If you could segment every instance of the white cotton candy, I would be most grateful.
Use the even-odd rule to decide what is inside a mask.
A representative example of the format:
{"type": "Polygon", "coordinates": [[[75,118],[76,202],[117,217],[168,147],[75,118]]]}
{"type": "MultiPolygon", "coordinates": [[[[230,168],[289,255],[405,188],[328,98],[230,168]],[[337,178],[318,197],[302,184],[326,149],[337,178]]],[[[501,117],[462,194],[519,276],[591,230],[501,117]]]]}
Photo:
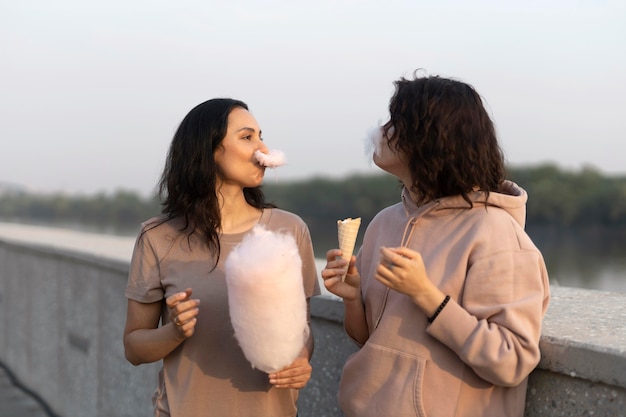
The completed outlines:
{"type": "Polygon", "coordinates": [[[306,300],[303,287],[302,264],[297,245],[292,235],[276,233],[257,225],[230,254],[225,262],[225,268],[230,314],[236,337],[246,357],[253,367],[269,373],[279,370],[292,363],[301,351],[309,334],[306,300]]]}
{"type": "Polygon", "coordinates": [[[364,139],[365,152],[371,161],[373,155],[379,155],[382,148],[383,140],[383,134],[382,127],[379,122],[378,126],[371,127],[367,130],[366,135],[364,139]]]}
{"type": "Polygon", "coordinates": [[[266,167],[273,168],[286,164],[286,158],[284,152],[277,150],[270,150],[267,154],[258,150],[254,152],[254,156],[259,164],[266,167]]]}

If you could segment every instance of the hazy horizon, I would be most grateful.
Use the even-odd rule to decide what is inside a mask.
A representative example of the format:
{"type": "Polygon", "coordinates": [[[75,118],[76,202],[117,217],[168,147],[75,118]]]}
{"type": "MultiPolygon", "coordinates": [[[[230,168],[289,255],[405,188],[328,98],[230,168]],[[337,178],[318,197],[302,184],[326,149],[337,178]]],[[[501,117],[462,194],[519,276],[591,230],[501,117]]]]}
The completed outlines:
{"type": "MultiPolygon", "coordinates": [[[[53,195],[55,194],[91,196],[103,193],[109,195],[119,192],[130,192],[135,193],[143,197],[148,197],[157,191],[156,183],[153,188],[147,191],[143,190],[135,189],[122,185],[117,187],[88,190],[48,189],[35,188],[25,184],[4,181],[0,178],[0,196],[3,192],[14,191],[30,193],[38,195],[53,195]]],[[[356,175],[390,175],[379,169],[371,171],[349,172],[339,176],[335,176],[324,174],[314,174],[308,177],[278,178],[273,172],[273,170],[267,170],[265,176],[264,184],[286,184],[300,182],[312,181],[318,179],[340,181],[356,175]]],[[[555,166],[561,170],[575,173],[590,168],[598,172],[608,178],[626,178],[626,173],[605,173],[596,167],[586,164],[576,168],[566,168],[554,163],[555,166]]],[[[552,162],[545,163],[519,164],[509,166],[509,168],[522,169],[527,169],[546,164],[552,164],[552,162]]]]}
{"type": "Polygon", "coordinates": [[[98,4],[69,0],[50,2],[35,0],[26,2],[3,2],[0,6],[0,51],[4,59],[0,67],[0,141],[0,182],[22,185],[34,191],[94,194],[122,189],[149,195],[155,188],[173,132],[190,108],[212,97],[227,96],[245,100],[261,126],[268,148],[284,150],[289,164],[266,173],[266,181],[290,181],[316,177],[341,178],[358,173],[378,173],[364,152],[363,138],[370,127],[385,120],[394,80],[422,67],[429,74],[453,77],[472,84],[483,97],[494,121],[509,166],[525,166],[552,163],[568,171],[590,166],[606,175],[626,175],[621,148],[626,128],[622,117],[626,106],[626,53],[626,4],[616,1],[542,2],[531,0],[518,5],[484,0],[469,3],[453,0],[422,4],[407,0],[324,0],[308,5],[278,0],[261,3],[236,0],[229,2],[186,0],[174,3],[162,0],[127,2],[116,0],[98,4]]]}

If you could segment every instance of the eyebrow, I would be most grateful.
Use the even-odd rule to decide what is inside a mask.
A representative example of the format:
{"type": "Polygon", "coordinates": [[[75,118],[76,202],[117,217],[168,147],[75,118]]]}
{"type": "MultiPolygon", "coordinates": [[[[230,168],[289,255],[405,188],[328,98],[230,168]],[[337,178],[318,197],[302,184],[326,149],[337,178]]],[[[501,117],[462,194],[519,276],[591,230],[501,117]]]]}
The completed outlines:
{"type": "MultiPolygon", "coordinates": [[[[257,131],[253,128],[249,127],[244,127],[237,130],[237,133],[244,131],[248,131],[249,132],[254,133],[257,131]]],[[[259,130],[259,136],[262,136],[262,130],[259,130]]]]}

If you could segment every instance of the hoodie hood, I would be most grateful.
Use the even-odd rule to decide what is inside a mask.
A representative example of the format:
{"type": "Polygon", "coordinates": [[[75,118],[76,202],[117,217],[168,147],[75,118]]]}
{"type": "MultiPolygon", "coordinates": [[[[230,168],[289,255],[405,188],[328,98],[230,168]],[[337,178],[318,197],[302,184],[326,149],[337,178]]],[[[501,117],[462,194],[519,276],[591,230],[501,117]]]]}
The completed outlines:
{"type": "MultiPolygon", "coordinates": [[[[528,197],[527,192],[513,181],[505,180],[497,191],[490,192],[488,196],[484,191],[478,190],[472,192],[468,194],[469,199],[473,202],[474,206],[492,206],[500,208],[508,212],[523,229],[525,225],[526,215],[526,204],[528,197]]],[[[403,187],[402,194],[402,203],[408,218],[421,216],[426,211],[435,211],[450,209],[466,209],[470,207],[461,195],[445,197],[417,206],[411,198],[407,189],[403,187]]]]}

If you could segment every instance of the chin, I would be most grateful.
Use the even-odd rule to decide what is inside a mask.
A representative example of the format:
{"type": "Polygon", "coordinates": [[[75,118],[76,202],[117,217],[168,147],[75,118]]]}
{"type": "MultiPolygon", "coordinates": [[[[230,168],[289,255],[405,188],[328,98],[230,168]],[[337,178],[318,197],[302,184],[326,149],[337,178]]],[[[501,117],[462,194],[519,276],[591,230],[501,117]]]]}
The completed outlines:
{"type": "Polygon", "coordinates": [[[255,188],[261,186],[263,182],[264,177],[262,174],[259,178],[252,181],[250,183],[247,187],[250,188],[255,188]]]}
{"type": "Polygon", "coordinates": [[[372,160],[375,165],[379,168],[385,170],[384,164],[382,164],[377,154],[375,152],[372,157],[372,160]]]}

